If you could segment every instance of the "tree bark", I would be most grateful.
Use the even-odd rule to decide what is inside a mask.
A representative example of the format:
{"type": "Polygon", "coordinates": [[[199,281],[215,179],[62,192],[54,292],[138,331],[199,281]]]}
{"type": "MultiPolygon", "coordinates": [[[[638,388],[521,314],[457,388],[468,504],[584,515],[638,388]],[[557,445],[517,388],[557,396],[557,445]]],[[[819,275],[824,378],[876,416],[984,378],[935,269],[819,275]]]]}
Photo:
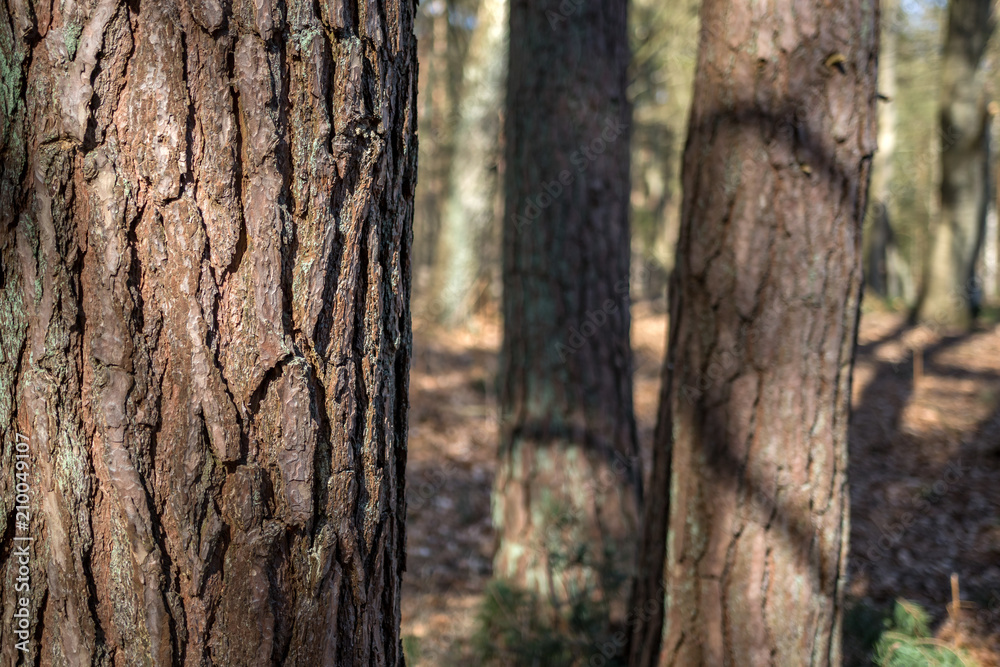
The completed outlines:
{"type": "Polygon", "coordinates": [[[706,0],[702,7],[702,36],[689,136],[684,158],[682,225],[671,295],[669,344],[644,529],[640,577],[633,608],[638,611],[630,650],[632,665],[837,665],[840,661],[840,624],[848,538],[847,437],[851,374],[861,283],[861,230],[875,140],[877,4],[856,0],[834,3],[810,0],[781,11],[732,0],[706,0]]]}
{"type": "Polygon", "coordinates": [[[0,188],[0,434],[4,470],[13,470],[22,433],[28,448],[30,527],[15,519],[15,478],[6,474],[0,482],[3,522],[0,651],[6,664],[77,665],[402,665],[399,637],[400,579],[404,564],[404,504],[412,203],[415,174],[415,50],[412,3],[315,3],[302,0],[34,3],[12,0],[4,4],[0,40],[4,71],[0,188]],[[32,629],[26,654],[16,650],[12,613],[24,596],[32,629]],[[17,590],[19,535],[30,536],[30,591],[17,590]]]}
{"type": "Polygon", "coordinates": [[[985,87],[987,73],[980,65],[994,26],[994,18],[991,0],[952,0],[949,4],[948,25],[942,60],[939,120],[941,147],[940,217],[935,223],[925,267],[922,293],[914,315],[918,321],[932,325],[967,329],[971,325],[975,291],[975,265],[982,244],[989,193],[988,172],[988,142],[989,120],[985,87]]]}
{"type": "Polygon", "coordinates": [[[498,186],[500,129],[507,61],[508,0],[481,0],[463,72],[463,83],[454,138],[455,149],[451,163],[447,197],[443,208],[436,263],[437,318],[452,327],[464,323],[474,311],[476,297],[489,277],[485,271],[483,247],[490,245],[498,186]]]}
{"type": "Polygon", "coordinates": [[[629,338],[628,107],[625,90],[628,55],[625,1],[573,4],[516,0],[510,8],[510,58],[506,125],[503,296],[504,330],[500,377],[501,427],[500,459],[494,495],[494,520],[499,536],[494,573],[497,578],[539,594],[550,613],[567,615],[573,603],[588,600],[604,608],[603,625],[622,619],[627,598],[626,584],[633,572],[640,479],[633,411],[629,338]]]}

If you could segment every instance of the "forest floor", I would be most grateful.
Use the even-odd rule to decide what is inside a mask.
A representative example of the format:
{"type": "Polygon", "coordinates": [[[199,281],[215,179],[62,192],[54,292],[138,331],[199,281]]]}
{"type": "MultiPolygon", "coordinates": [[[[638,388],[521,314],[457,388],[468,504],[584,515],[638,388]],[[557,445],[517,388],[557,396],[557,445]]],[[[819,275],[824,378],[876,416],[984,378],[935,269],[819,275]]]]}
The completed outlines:
{"type": "MultiPolygon", "coordinates": [[[[1000,664],[1000,326],[984,326],[967,336],[949,337],[906,325],[903,316],[873,307],[863,313],[853,387],[854,409],[850,434],[851,546],[845,622],[845,653],[847,665],[869,665],[867,653],[897,597],[916,601],[931,614],[937,639],[962,645],[984,667],[1000,664]],[[949,618],[952,573],[957,574],[962,604],[955,621],[949,618]]],[[[490,519],[490,498],[497,438],[495,379],[501,334],[497,322],[480,322],[472,331],[447,332],[415,319],[408,464],[407,570],[404,580],[402,618],[404,644],[410,665],[469,665],[469,647],[490,572],[494,540],[490,519]]],[[[633,348],[635,356],[635,410],[645,460],[652,445],[666,335],[666,315],[644,303],[633,306],[633,348]]]]}

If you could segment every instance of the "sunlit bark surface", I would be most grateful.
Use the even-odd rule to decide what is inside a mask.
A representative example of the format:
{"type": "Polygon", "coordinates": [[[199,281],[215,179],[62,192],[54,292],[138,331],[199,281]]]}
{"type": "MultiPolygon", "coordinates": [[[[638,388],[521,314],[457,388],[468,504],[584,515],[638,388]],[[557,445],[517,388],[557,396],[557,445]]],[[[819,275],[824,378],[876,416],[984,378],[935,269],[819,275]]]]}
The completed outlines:
{"type": "Polygon", "coordinates": [[[11,0],[0,5],[0,123],[0,436],[3,470],[12,470],[16,431],[30,440],[31,584],[29,593],[15,593],[13,476],[0,478],[3,528],[0,642],[4,665],[17,660],[11,615],[17,596],[28,597],[34,635],[24,665],[401,665],[398,631],[405,514],[403,487],[410,332],[409,259],[415,166],[415,51],[412,2],[240,0],[34,2],[11,0]]]}

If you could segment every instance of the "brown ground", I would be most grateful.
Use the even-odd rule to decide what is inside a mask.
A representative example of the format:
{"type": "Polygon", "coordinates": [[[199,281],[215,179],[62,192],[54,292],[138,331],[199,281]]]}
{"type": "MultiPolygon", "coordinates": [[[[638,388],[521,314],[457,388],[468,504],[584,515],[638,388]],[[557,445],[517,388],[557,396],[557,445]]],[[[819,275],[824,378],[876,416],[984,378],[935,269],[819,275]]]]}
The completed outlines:
{"type": "MultiPolygon", "coordinates": [[[[1000,665],[1000,463],[1000,328],[990,326],[965,337],[943,337],[905,326],[900,315],[872,311],[863,315],[854,383],[854,413],[851,436],[852,519],[848,632],[864,634],[879,623],[874,614],[887,611],[897,596],[923,604],[940,624],[939,638],[964,642],[985,667],[1000,665]],[[945,621],[952,573],[957,573],[964,607],[958,625],[945,621]],[[913,347],[922,348],[922,371],[914,387],[913,347]]],[[[454,665],[467,663],[467,640],[475,630],[476,613],[489,576],[494,537],[490,525],[490,497],[496,441],[494,378],[501,331],[495,323],[480,323],[475,332],[444,332],[417,320],[411,381],[410,443],[407,476],[408,502],[408,551],[403,604],[403,633],[409,661],[415,665],[454,665]]],[[[635,401],[642,448],[648,454],[655,422],[666,330],[665,316],[642,304],[634,307],[633,344],[636,356],[635,401]]],[[[848,657],[863,664],[859,640],[847,640],[848,657]]]]}

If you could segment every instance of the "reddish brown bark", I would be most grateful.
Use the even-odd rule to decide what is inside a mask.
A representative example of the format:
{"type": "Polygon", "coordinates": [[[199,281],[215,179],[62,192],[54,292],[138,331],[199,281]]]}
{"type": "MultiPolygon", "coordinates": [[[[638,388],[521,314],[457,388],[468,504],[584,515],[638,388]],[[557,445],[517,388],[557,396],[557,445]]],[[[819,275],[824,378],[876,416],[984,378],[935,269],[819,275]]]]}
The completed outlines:
{"type": "Polygon", "coordinates": [[[875,137],[877,3],[805,1],[783,8],[726,0],[706,0],[689,139],[684,158],[682,227],[671,294],[670,339],[646,520],[638,605],[656,598],[662,576],[666,586],[666,617],[653,613],[637,626],[632,645],[632,665],[834,665],[840,662],[840,623],[848,530],[846,467],[850,382],[861,280],[861,228],[875,137]]]}
{"type": "Polygon", "coordinates": [[[31,455],[31,651],[22,655],[14,646],[15,585],[13,478],[0,480],[5,535],[2,553],[0,651],[6,664],[79,665],[309,665],[402,664],[398,632],[405,513],[403,487],[409,354],[409,257],[415,165],[415,52],[412,2],[373,3],[246,0],[35,2],[11,0],[0,6],[0,51],[4,68],[0,190],[0,431],[4,470],[13,464],[15,432],[28,436],[31,455]]]}

